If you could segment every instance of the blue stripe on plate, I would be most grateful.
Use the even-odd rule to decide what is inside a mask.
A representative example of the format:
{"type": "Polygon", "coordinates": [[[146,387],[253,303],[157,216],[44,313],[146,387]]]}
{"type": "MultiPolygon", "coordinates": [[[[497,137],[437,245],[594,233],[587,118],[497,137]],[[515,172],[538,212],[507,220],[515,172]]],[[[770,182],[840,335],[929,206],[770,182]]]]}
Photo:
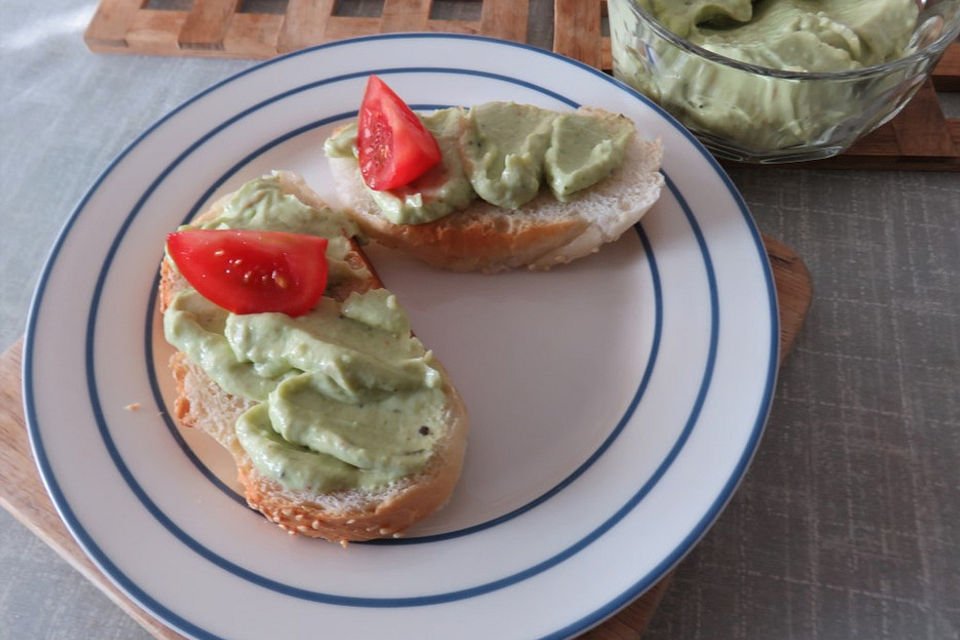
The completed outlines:
{"type": "MultiPolygon", "coordinates": [[[[374,40],[441,38],[482,41],[530,50],[542,55],[559,59],[605,79],[618,88],[646,103],[686,137],[722,178],[729,191],[736,201],[755,242],[767,285],[771,326],[770,357],[765,387],[749,442],[737,466],[711,507],[691,532],[660,565],[607,605],[548,637],[561,637],[585,629],[612,613],[641,593],[683,556],[704,533],[729,499],[743,474],[757,446],[770,405],[775,382],[778,345],[778,320],[774,287],[762,242],[745,206],[736,190],[720,167],[695,139],[660,108],[628,87],[581,63],[525,45],[498,41],[483,37],[440,34],[391,34],[331,43],[271,60],[232,76],[202,92],[169,113],[134,140],[98,178],[71,215],[56,242],[45,266],[32,303],[24,354],[24,393],[31,443],[45,482],[63,519],[91,557],[135,598],[168,622],[197,637],[217,638],[208,632],[179,617],[151,598],[115,567],[82,527],[66,502],[45,453],[36,414],[33,371],[36,324],[42,305],[48,279],[64,242],[76,219],[105,178],[127,154],[160,125],[188,106],[220,87],[247,74],[295,56],[304,55],[316,50],[348,45],[358,42],[374,40]]],[[[612,517],[604,531],[625,515],[641,497],[636,497],[612,517]]],[[[428,602],[394,602],[385,606],[406,606],[428,602]]],[[[588,545],[594,538],[581,540],[582,547],[588,545]]],[[[696,417],[691,416],[691,429],[696,417]]]]}

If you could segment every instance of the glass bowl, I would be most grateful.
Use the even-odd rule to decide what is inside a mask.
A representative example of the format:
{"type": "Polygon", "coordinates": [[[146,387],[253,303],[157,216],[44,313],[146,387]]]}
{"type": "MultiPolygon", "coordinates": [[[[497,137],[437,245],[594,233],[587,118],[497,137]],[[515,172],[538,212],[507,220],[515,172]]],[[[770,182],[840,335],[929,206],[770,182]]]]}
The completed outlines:
{"type": "Polygon", "coordinates": [[[956,39],[960,28],[960,0],[929,0],[922,2],[915,28],[904,56],[889,62],[848,71],[806,72],[778,70],[737,61],[707,50],[672,33],[640,6],[638,0],[608,0],[614,75],[654,100],[692,131],[718,157],[740,161],[766,163],[791,162],[831,157],[847,149],[854,141],[893,118],[922,85],[948,45],[956,39]]]}

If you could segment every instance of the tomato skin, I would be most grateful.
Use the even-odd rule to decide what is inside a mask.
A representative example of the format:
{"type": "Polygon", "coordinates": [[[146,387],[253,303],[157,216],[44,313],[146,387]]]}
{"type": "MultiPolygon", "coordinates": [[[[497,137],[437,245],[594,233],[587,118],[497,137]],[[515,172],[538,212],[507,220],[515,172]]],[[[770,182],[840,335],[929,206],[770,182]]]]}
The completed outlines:
{"type": "Polygon", "coordinates": [[[213,303],[237,314],[279,312],[294,316],[303,315],[315,306],[326,288],[328,269],[326,256],[327,238],[291,233],[248,230],[207,230],[189,229],[167,234],[168,253],[183,276],[198,292],[213,303]]]}
{"type": "Polygon", "coordinates": [[[408,106],[377,76],[370,75],[358,115],[358,158],[361,174],[368,187],[377,190],[386,190],[409,184],[441,160],[442,155],[437,141],[408,106]]]}

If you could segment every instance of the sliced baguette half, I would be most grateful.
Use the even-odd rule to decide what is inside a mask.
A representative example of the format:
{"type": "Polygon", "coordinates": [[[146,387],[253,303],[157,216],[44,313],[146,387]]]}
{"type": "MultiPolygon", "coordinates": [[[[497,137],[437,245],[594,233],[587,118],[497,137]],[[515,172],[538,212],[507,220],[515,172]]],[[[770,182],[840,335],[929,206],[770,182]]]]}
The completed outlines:
{"type": "MultiPolygon", "coordinates": [[[[289,489],[260,473],[237,439],[234,426],[240,415],[255,405],[253,401],[227,393],[183,353],[177,352],[171,357],[169,365],[177,387],[177,397],[173,405],[173,416],[184,426],[200,429],[212,437],[233,456],[247,503],[289,533],[322,538],[342,543],[401,535],[409,526],[433,513],[447,502],[459,477],[463,461],[468,425],[466,410],[456,390],[448,383],[444,386],[446,429],[425,466],[417,472],[375,490],[344,490],[321,494],[289,489]]],[[[368,265],[370,276],[366,281],[351,280],[351,285],[327,291],[326,295],[342,301],[353,291],[360,292],[383,287],[355,240],[351,238],[353,247],[348,262],[368,265]]],[[[296,174],[278,171],[283,191],[318,209],[324,206],[322,200],[296,174]]],[[[177,294],[188,285],[166,258],[161,267],[160,301],[163,312],[177,294]]],[[[228,200],[228,195],[198,217],[198,222],[215,217],[228,200]]]]}
{"type": "MultiPolygon", "coordinates": [[[[659,170],[664,152],[660,141],[647,140],[635,133],[626,147],[623,166],[611,176],[568,202],[558,202],[546,188],[533,200],[517,210],[504,209],[477,199],[467,208],[429,223],[398,226],[384,217],[366,189],[356,161],[351,158],[328,158],[342,206],[353,215],[362,231],[377,242],[417,258],[435,267],[456,271],[478,271],[491,273],[519,267],[535,270],[546,270],[598,251],[602,244],[615,241],[642,217],[659,198],[664,182],[659,170]]],[[[580,108],[581,112],[596,114],[605,118],[623,117],[595,108],[580,108]]]]}

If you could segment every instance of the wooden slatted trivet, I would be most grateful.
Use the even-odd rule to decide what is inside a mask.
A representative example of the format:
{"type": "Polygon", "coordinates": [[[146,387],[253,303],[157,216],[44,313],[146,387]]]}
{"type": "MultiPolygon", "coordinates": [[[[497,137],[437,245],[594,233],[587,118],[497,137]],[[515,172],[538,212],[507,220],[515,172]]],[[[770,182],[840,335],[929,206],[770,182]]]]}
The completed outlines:
{"type": "Polygon", "coordinates": [[[517,41],[526,40],[529,0],[477,0],[481,5],[479,20],[444,19],[431,17],[434,0],[383,0],[379,16],[339,15],[337,0],[287,0],[284,13],[246,13],[243,0],[194,0],[188,10],[155,9],[147,0],[102,0],[84,36],[89,48],[94,52],[186,56],[252,58],[268,58],[291,51],[343,38],[389,32],[427,31],[477,34],[517,41]]]}

